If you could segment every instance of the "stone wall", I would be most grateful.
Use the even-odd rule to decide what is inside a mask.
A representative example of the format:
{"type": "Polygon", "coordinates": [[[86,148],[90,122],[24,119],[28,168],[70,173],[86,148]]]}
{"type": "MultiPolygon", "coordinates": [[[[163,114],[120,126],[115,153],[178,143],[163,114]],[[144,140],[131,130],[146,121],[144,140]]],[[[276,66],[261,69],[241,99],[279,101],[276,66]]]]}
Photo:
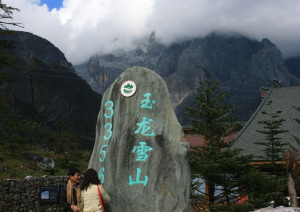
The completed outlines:
{"type": "MultiPolygon", "coordinates": [[[[48,176],[37,178],[33,178],[18,180],[13,179],[5,180],[0,180],[0,212],[19,212],[23,211],[30,212],[37,212],[41,211],[45,212],[56,211],[63,211],[63,208],[59,204],[59,202],[53,203],[45,203],[40,201],[40,186],[57,186],[59,192],[60,186],[63,186],[68,180],[66,176],[56,176],[52,177],[48,176]]],[[[58,201],[59,199],[59,193],[58,194],[58,201]]]]}

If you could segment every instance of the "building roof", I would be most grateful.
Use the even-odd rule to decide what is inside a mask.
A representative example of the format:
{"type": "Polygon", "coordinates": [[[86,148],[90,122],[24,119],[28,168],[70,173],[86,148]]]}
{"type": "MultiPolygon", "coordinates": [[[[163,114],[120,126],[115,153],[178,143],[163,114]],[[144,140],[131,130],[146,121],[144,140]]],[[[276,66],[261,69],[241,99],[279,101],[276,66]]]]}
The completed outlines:
{"type": "MultiPolygon", "coordinates": [[[[205,144],[205,140],[203,135],[197,134],[195,134],[189,133],[187,130],[184,134],[186,141],[190,143],[190,146],[204,146],[205,144]]],[[[233,138],[234,138],[237,133],[233,133],[223,139],[227,142],[231,142],[233,138]]]]}
{"type": "Polygon", "coordinates": [[[190,143],[190,146],[204,146],[205,140],[203,135],[195,134],[185,134],[187,133],[184,134],[186,141],[190,143]]]}
{"type": "MultiPolygon", "coordinates": [[[[234,149],[241,149],[241,155],[252,154],[255,156],[262,156],[264,155],[262,150],[266,148],[261,145],[255,144],[255,142],[264,142],[265,135],[256,131],[257,130],[262,130],[264,125],[257,123],[260,121],[269,120],[270,116],[262,114],[262,111],[266,111],[268,113],[274,113],[277,111],[283,111],[279,114],[279,118],[285,119],[281,126],[281,130],[288,130],[288,132],[277,135],[283,139],[281,141],[289,144],[299,150],[298,157],[300,156],[300,145],[296,141],[293,136],[296,136],[300,138],[300,125],[293,119],[300,118],[300,112],[293,107],[300,107],[300,86],[295,86],[293,87],[286,87],[272,88],[263,100],[249,120],[233,140],[231,148],[234,149]],[[271,104],[267,103],[271,102],[271,104]]],[[[257,157],[253,160],[259,160],[257,157]]]]}

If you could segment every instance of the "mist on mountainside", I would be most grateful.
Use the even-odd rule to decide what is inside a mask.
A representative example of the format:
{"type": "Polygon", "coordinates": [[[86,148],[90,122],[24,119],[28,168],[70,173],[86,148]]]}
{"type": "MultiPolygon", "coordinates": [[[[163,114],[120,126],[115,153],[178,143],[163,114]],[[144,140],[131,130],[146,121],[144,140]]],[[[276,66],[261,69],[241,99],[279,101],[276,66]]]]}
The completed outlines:
{"type": "Polygon", "coordinates": [[[259,42],[238,34],[233,34],[213,33],[204,38],[198,38],[171,43],[170,45],[165,45],[156,40],[155,33],[151,33],[151,36],[146,40],[138,42],[136,49],[128,51],[120,50],[110,54],[98,55],[91,56],[89,60],[82,64],[74,66],[77,74],[86,80],[95,92],[103,94],[113,81],[124,71],[128,68],[135,66],[144,66],[155,71],[166,81],[171,94],[172,105],[181,124],[185,125],[189,125],[189,119],[185,112],[185,106],[193,106],[193,96],[196,88],[200,80],[209,79],[220,81],[220,91],[225,91],[228,95],[228,104],[232,104],[237,108],[236,115],[240,121],[247,121],[260,103],[262,98],[260,92],[260,87],[270,87],[274,86],[274,79],[278,80],[284,86],[300,85],[298,70],[294,68],[290,71],[288,67],[300,67],[300,63],[294,62],[293,66],[289,65],[289,60],[284,61],[282,54],[275,44],[266,38],[259,42]]]}

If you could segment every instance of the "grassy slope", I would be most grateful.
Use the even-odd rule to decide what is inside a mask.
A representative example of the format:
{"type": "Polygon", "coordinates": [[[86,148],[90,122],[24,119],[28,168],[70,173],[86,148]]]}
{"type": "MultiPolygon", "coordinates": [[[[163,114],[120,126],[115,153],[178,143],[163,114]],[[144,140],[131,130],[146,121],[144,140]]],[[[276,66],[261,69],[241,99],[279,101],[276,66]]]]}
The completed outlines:
{"type": "Polygon", "coordinates": [[[29,175],[35,177],[46,175],[51,175],[62,176],[66,175],[69,168],[73,166],[80,169],[83,173],[87,168],[90,155],[88,151],[84,150],[80,150],[68,149],[68,152],[60,153],[55,153],[54,151],[46,150],[48,151],[40,150],[36,147],[32,147],[28,144],[18,145],[15,146],[15,154],[10,153],[8,145],[4,145],[3,143],[0,143],[0,164],[2,167],[2,171],[0,167],[0,179],[14,178],[15,179],[23,178],[29,175]],[[34,153],[42,157],[46,157],[51,158],[55,161],[55,168],[53,169],[49,168],[45,170],[41,169],[37,166],[37,162],[31,161],[27,159],[26,154],[27,152],[34,153]]]}

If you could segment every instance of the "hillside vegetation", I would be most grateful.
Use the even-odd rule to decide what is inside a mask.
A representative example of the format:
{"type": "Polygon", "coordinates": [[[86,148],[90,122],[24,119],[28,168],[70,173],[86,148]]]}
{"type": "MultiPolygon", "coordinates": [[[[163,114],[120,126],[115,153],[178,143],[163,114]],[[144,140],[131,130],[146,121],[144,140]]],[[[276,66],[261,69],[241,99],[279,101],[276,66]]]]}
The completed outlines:
{"type": "Polygon", "coordinates": [[[82,144],[81,137],[78,136],[69,132],[65,121],[60,120],[54,128],[50,128],[32,119],[22,117],[20,114],[13,112],[9,112],[4,115],[3,112],[0,121],[0,179],[15,178],[23,178],[26,176],[31,176],[36,177],[46,175],[58,175],[56,176],[66,175],[69,168],[74,167],[78,168],[83,171],[87,169],[90,156],[90,152],[86,149],[82,148],[82,144]],[[43,159],[47,160],[52,162],[52,164],[42,163],[43,159]],[[53,160],[55,165],[53,166],[53,160]]]}
{"type": "Polygon", "coordinates": [[[39,177],[40,176],[47,175],[66,176],[69,168],[70,167],[76,167],[83,171],[87,169],[90,153],[85,150],[79,150],[70,152],[58,153],[54,151],[50,150],[45,150],[36,148],[32,148],[30,145],[16,145],[15,148],[19,150],[13,155],[9,152],[8,146],[1,143],[0,146],[0,160],[1,166],[0,179],[17,178],[23,178],[27,176],[39,177]],[[29,153],[34,153],[41,156],[43,158],[52,158],[55,162],[55,168],[50,168],[42,169],[37,166],[39,162],[35,161],[29,161],[27,154],[29,153]]]}

